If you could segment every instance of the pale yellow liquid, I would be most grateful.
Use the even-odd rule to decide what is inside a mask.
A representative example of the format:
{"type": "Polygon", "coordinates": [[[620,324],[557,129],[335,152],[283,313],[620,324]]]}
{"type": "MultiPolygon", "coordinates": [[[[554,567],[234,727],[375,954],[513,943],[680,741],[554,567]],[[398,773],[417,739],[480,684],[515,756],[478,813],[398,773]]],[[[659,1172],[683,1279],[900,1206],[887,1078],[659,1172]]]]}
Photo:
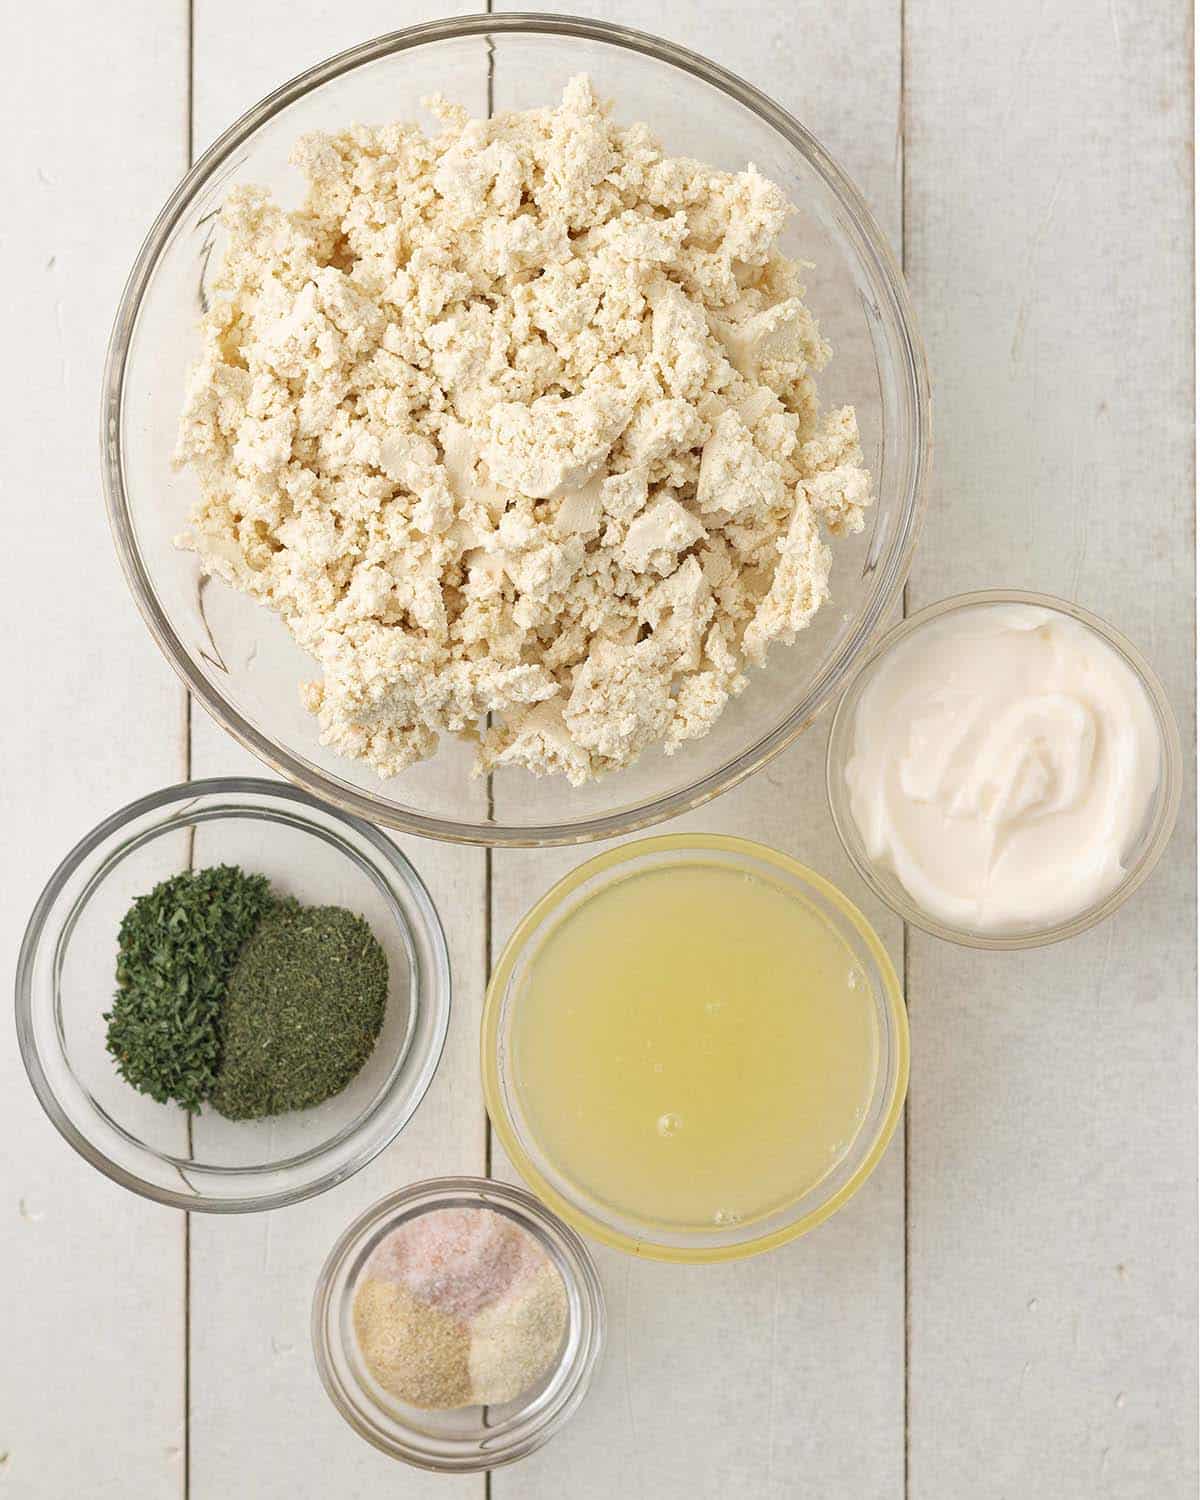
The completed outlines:
{"type": "Polygon", "coordinates": [[[867,979],[847,944],[809,902],[778,885],[727,866],[695,863],[637,873],[614,881],[564,916],[534,954],[515,1000],[512,1040],[514,1083],[527,1126],[552,1167],[575,1189],[641,1223],[696,1228],[755,1221],[795,1201],[837,1166],[858,1132],[873,1090],[878,1064],[877,1018],[867,979]]]}

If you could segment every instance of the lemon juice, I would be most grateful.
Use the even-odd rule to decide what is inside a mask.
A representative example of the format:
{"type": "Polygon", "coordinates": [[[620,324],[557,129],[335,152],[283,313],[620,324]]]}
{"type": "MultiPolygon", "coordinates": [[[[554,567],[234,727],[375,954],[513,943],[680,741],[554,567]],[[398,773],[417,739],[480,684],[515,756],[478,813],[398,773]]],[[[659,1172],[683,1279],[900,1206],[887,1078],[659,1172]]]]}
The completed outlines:
{"type": "Polygon", "coordinates": [[[698,860],[663,864],[614,879],[566,910],[545,934],[516,981],[510,1038],[513,1086],[525,1125],[553,1173],[594,1202],[630,1220],[682,1229],[749,1223],[793,1204],[838,1166],[862,1125],[879,1071],[879,1023],[869,981],[849,944],[817,907],[794,889],[723,862],[698,860]]]}

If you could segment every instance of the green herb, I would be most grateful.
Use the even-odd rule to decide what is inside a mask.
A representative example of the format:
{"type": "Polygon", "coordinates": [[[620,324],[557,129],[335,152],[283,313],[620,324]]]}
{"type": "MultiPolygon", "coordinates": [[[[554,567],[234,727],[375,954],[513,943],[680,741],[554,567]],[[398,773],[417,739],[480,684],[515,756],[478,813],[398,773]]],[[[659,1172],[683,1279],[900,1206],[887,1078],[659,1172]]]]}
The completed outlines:
{"type": "Polygon", "coordinates": [[[287,900],[265,915],[245,944],[230,975],[225,999],[223,1052],[211,1101],[218,1112],[230,1119],[252,1119],[315,1106],[344,1089],[369,1058],[382,1025],[387,1000],[388,972],[386,956],[363,919],[338,907],[304,907],[287,900]]]}
{"type": "Polygon", "coordinates": [[[274,902],[267,879],[226,865],[175,875],[135,901],[123,919],[118,934],[117,989],[112,1009],[102,1017],[108,1022],[107,1047],[124,1079],[162,1104],[171,1099],[190,1111],[198,1109],[214,1087],[220,1053],[220,1017],[227,979],[242,944],[274,902]]]}

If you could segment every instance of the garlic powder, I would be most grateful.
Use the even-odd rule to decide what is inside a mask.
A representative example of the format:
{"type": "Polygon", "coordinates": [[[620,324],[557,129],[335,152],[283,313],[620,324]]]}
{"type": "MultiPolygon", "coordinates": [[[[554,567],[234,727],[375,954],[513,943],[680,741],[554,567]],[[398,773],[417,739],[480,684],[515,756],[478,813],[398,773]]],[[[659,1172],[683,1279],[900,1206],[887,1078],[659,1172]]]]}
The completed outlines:
{"type": "Polygon", "coordinates": [[[222,211],[229,244],[203,325],[204,349],[190,376],[175,461],[196,473],[202,498],[182,539],[210,571],[279,611],[322,675],[302,690],[326,744],[390,777],[434,752],[443,733],[476,739],[478,770],[510,765],[584,782],[660,743],[668,753],[708,730],[774,641],[791,642],[828,597],[829,535],[861,530],[871,491],[851,407],[822,414],[813,381],[832,353],[804,302],[799,267],[774,248],[790,209],[782,191],[752,167],[735,174],[664,154],[645,125],[617,126],[582,76],[568,83],[559,106],[477,120],[437,98],[438,135],[402,123],[303,137],[291,156],[310,184],[304,209],[287,214],[262,189],[236,188],[222,211]]]}

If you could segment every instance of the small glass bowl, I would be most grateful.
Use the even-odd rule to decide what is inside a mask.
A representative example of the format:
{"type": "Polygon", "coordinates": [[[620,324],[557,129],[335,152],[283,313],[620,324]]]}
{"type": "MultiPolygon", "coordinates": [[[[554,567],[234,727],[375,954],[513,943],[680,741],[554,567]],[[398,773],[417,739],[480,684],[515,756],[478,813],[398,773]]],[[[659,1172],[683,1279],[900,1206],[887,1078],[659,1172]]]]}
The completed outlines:
{"type": "Polygon", "coordinates": [[[77,1151],[114,1182],[157,1202],[192,1211],[241,1212],[273,1208],[313,1196],[358,1171],[394,1139],[415,1111],[437,1069],[448,1028],[451,976],[446,941],[430,897],[407,859],[378,831],[287,786],[258,779],[210,779],[170,787],[135,802],[105,820],[67,855],[36,902],[19,954],[16,982],[16,1021],[20,1049],[33,1089],[51,1121],[77,1151]],[[389,959],[389,998],[382,1031],[368,1063],[345,1090],[318,1107],[259,1121],[231,1122],[207,1109],[192,1116],[174,1104],[159,1104],[121,1079],[106,1048],[105,1013],[113,1000],[118,924],[133,900],[173,874],[224,862],[267,875],[276,891],[310,904],[340,904],[364,916],[389,959]]]}
{"type": "Polygon", "coordinates": [[[962,594],[939,601],[900,623],[877,644],[839,702],[829,733],[826,768],[828,797],[834,824],[851,862],[876,895],[907,922],[936,937],[964,946],[993,950],[1031,949],[1077,936],[1113,914],[1149,876],[1171,836],[1179,809],[1183,771],[1182,749],[1177,724],[1163,685],[1150,665],[1125,637],[1092,613],[1062,598],[1028,591],[997,589],[962,594]],[[1071,918],[1048,927],[992,934],[949,926],[919,907],[894,873],[870,859],[852,812],[845,771],[852,754],[855,716],[863,692],[892,650],[930,622],[961,611],[995,604],[1026,604],[1059,613],[1087,627],[1119,655],[1134,673],[1145,692],[1160,735],[1160,775],[1144,823],[1125,860],[1126,876],[1106,898],[1071,918]]]}
{"type": "Polygon", "coordinates": [[[640,1257],[674,1262],[707,1263],[744,1257],[772,1249],[812,1229],[841,1207],[863,1184],[884,1153],[903,1111],[909,1071],[909,1031],[900,984],[885,948],[861,912],[832,884],[783,853],[741,838],[711,834],[679,834],[654,837],[626,844],[584,863],[549,890],[517,926],[494,969],[485,1000],[481,1040],[481,1067],[488,1114],[511,1161],[536,1194],[572,1225],[601,1242],[640,1257]],[[697,862],[724,865],[788,888],[818,913],[850,948],[871,990],[878,1024],[878,1064],[874,1089],[856,1136],[836,1168],[799,1198],[764,1218],[709,1227],[672,1229],[621,1215],[568,1180],[550,1162],[526,1123],[514,1077],[511,1036],[523,969],[553,924],[605,886],[636,872],[697,862]]]}
{"type": "Polygon", "coordinates": [[[521,1188],[483,1178],[449,1177],[416,1183],[381,1200],[354,1221],[335,1244],[319,1275],[312,1308],[312,1337],[317,1368],[324,1387],[340,1414],[360,1436],[391,1457],[436,1472],[479,1472],[514,1462],[538,1449],[556,1433],[582,1403],[604,1342],[605,1314],[600,1281],[589,1251],[576,1234],[521,1188]],[[378,1242],[399,1225],[434,1209],[483,1207],[504,1215],[532,1235],[560,1271],[568,1299],[568,1324],[561,1351],[553,1369],[520,1398],[500,1406],[476,1406],[447,1411],[426,1411],[408,1405],[380,1390],[367,1371],[354,1334],[352,1308],[358,1277],[378,1242]]]}

